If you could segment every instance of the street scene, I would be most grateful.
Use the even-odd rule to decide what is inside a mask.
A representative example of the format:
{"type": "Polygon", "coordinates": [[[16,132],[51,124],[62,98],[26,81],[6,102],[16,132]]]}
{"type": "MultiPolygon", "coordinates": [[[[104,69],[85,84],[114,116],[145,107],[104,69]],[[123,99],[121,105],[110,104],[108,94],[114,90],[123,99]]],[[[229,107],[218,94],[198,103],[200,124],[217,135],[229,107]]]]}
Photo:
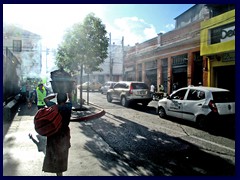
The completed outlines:
{"type": "Polygon", "coordinates": [[[235,4],[95,4],[38,4],[3,4],[3,11],[3,176],[202,176],[223,176],[233,177],[237,175],[236,166],[236,144],[238,128],[235,114],[236,94],[237,90],[235,64],[235,4]],[[28,18],[30,12],[33,18],[28,18]]]}
{"type": "MultiPolygon", "coordinates": [[[[221,128],[225,131],[219,130],[214,134],[198,129],[191,123],[187,123],[178,119],[160,119],[155,111],[157,103],[153,100],[144,110],[139,104],[130,108],[122,107],[119,102],[107,103],[106,96],[96,92],[89,92],[89,105],[83,105],[88,108],[94,107],[93,113],[99,113],[103,107],[106,113],[99,118],[94,118],[84,121],[74,121],[70,122],[71,136],[71,145],[69,156],[68,170],[63,174],[66,176],[172,176],[183,175],[190,176],[209,175],[207,176],[224,175],[231,176],[235,174],[235,137],[232,130],[233,127],[224,125],[221,128]]],[[[30,112],[26,105],[21,105],[21,109],[15,117],[4,138],[4,175],[9,176],[51,176],[55,174],[41,172],[44,155],[44,143],[46,143],[45,137],[36,138],[39,136],[34,130],[33,121],[35,108],[30,112]],[[38,141],[41,145],[35,144],[29,137],[29,132],[38,141]]],[[[87,93],[83,92],[84,99],[87,99],[87,93]]]]}

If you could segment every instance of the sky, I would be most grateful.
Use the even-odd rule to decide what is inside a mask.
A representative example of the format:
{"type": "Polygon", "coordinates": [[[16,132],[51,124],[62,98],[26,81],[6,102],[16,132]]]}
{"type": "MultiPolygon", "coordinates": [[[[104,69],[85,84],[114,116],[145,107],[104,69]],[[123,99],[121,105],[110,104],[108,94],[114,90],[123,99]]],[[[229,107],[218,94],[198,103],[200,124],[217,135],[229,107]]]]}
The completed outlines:
{"type": "MultiPolygon", "coordinates": [[[[48,48],[51,49],[56,49],[61,42],[64,35],[67,29],[72,27],[76,23],[82,22],[86,15],[93,12],[95,16],[101,19],[103,24],[105,24],[108,37],[111,32],[111,42],[121,46],[122,37],[124,37],[124,46],[128,45],[133,46],[137,43],[141,43],[155,37],[160,33],[165,33],[174,29],[175,23],[174,17],[175,18],[193,6],[195,4],[3,4],[3,23],[12,24],[39,35],[42,37],[42,49],[48,48]]],[[[46,71],[46,67],[51,69],[54,64],[54,57],[50,54],[47,56],[43,54],[42,65],[44,73],[46,71]]]]}
{"type": "Polygon", "coordinates": [[[155,37],[156,37],[159,32],[165,33],[173,29],[175,25],[175,20],[173,19],[194,5],[195,4],[110,4],[36,4],[3,4],[3,22],[6,23],[15,24],[22,28],[42,36],[44,46],[51,48],[56,48],[61,41],[66,30],[74,24],[82,21],[86,16],[88,14],[92,12],[103,21],[101,22],[106,25],[106,29],[109,34],[111,31],[111,40],[116,44],[120,44],[123,36],[124,38],[124,45],[134,46],[136,43],[140,43],[155,37]]]}

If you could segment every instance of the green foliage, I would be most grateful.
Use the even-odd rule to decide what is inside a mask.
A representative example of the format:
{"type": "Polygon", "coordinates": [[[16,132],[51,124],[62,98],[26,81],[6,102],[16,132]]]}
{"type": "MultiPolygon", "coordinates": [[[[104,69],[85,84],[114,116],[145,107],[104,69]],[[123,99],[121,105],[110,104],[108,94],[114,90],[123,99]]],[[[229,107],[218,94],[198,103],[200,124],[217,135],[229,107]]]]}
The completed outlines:
{"type": "Polygon", "coordinates": [[[78,71],[82,64],[87,70],[88,68],[91,71],[100,71],[99,65],[104,62],[108,55],[108,43],[107,32],[105,29],[105,27],[100,18],[95,17],[93,13],[87,15],[82,23],[78,23],[73,25],[66,33],[64,37],[63,41],[59,46],[57,50],[56,60],[58,68],[62,67],[67,70],[73,72],[78,71]]]}

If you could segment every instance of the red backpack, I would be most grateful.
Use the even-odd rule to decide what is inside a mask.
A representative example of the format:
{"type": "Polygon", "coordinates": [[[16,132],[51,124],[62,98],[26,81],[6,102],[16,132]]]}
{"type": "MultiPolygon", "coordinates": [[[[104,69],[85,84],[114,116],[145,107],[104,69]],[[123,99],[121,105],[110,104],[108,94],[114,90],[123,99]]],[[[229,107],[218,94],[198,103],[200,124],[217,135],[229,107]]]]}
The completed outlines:
{"type": "Polygon", "coordinates": [[[62,124],[62,117],[58,110],[58,106],[56,105],[54,105],[54,106],[42,108],[38,110],[34,118],[34,123],[35,129],[37,133],[43,136],[50,136],[56,133],[61,128],[62,124]]]}

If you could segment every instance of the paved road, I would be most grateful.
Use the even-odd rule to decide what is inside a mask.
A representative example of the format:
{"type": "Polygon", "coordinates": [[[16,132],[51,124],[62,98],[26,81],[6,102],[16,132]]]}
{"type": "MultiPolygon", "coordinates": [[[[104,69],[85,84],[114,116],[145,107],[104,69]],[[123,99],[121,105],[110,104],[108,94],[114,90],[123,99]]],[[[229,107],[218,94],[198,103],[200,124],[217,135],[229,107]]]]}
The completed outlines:
{"type": "MultiPolygon", "coordinates": [[[[147,128],[138,123],[134,123],[130,119],[121,117],[121,111],[116,114],[107,114],[100,118],[84,122],[70,122],[71,134],[71,146],[69,156],[69,164],[68,171],[63,174],[67,176],[132,176],[149,175],[147,176],[160,175],[168,176],[175,175],[233,175],[235,171],[235,165],[221,158],[210,153],[199,150],[199,148],[178,138],[169,136],[162,132],[147,128]]],[[[29,110],[25,106],[21,106],[12,123],[8,125],[5,124],[5,127],[9,127],[5,134],[3,141],[3,176],[55,176],[55,174],[41,172],[44,155],[44,148],[40,145],[44,144],[45,137],[40,137],[38,146],[28,137],[28,133],[32,133],[36,140],[38,136],[33,127],[33,117],[37,107],[29,110]]]]}

